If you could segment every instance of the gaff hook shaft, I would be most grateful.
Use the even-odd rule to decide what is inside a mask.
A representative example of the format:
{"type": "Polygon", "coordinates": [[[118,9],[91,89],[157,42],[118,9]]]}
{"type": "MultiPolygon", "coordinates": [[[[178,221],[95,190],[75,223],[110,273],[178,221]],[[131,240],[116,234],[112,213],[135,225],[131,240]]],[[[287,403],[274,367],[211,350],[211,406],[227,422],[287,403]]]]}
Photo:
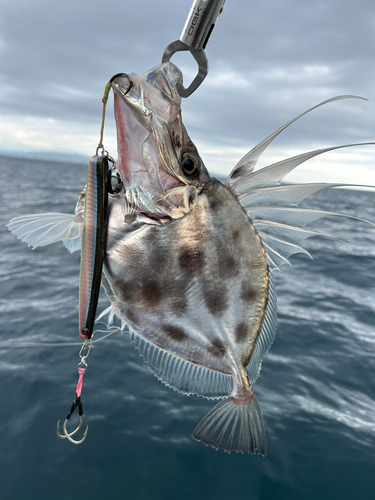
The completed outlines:
{"type": "Polygon", "coordinates": [[[83,421],[83,409],[81,397],[82,388],[83,380],[83,376],[87,368],[87,364],[83,361],[78,365],[78,369],[79,377],[76,390],[76,397],[73,402],[68,414],[64,422],[63,427],[63,434],[61,434],[60,429],[60,420],[58,421],[57,426],[57,434],[59,438],[63,439],[67,439],[74,444],[81,444],[85,439],[87,435],[88,429],[88,425],[85,431],[81,440],[75,440],[71,437],[81,428],[83,421]],[[67,430],[67,424],[70,418],[74,412],[78,407],[79,419],[80,417],[79,423],[75,430],[69,433],[67,430]]]}
{"type": "Polygon", "coordinates": [[[225,0],[194,0],[194,1],[181,34],[179,39],[190,47],[199,50],[205,49],[212,32],[219,16],[223,10],[225,0]]]}

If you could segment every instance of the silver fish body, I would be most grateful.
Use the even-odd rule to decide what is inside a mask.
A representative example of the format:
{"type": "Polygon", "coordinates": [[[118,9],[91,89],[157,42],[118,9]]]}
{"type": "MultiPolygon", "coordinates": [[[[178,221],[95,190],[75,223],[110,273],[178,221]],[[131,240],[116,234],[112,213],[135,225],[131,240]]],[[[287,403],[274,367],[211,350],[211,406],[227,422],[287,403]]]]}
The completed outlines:
{"type": "MultiPolygon", "coordinates": [[[[300,252],[307,253],[301,245],[305,239],[319,234],[304,227],[310,222],[325,217],[339,214],[296,207],[303,198],[334,184],[280,185],[285,176],[304,161],[334,148],[312,151],[274,164],[259,170],[253,170],[261,154],[277,135],[298,118],[293,119],[256,146],[234,168],[225,185],[210,177],[182,122],[179,95],[175,87],[182,82],[181,71],[169,61],[141,75],[121,75],[113,80],[118,146],[118,168],[124,188],[109,196],[106,250],[104,261],[104,287],[111,304],[108,310],[111,319],[115,314],[129,330],[131,340],[160,381],[181,392],[221,400],[200,422],[193,433],[194,438],[208,445],[225,450],[266,454],[266,440],[263,420],[252,386],[259,373],[262,359],[272,343],[276,332],[276,296],[272,271],[289,262],[290,255],[300,252]]],[[[73,216],[50,214],[15,218],[8,226],[16,235],[33,247],[61,240],[72,251],[76,249],[80,237],[79,226],[82,209],[82,198],[73,216]]],[[[354,96],[342,96],[326,101],[311,109],[335,100],[354,96]]]]}
{"type": "Polygon", "coordinates": [[[246,380],[242,380],[243,367],[247,366],[264,318],[268,297],[269,275],[267,259],[260,240],[245,213],[228,190],[217,179],[212,179],[205,187],[191,210],[184,218],[171,221],[162,225],[145,225],[131,232],[112,232],[110,222],[105,265],[105,274],[113,294],[112,301],[118,315],[125,318],[130,327],[143,337],[157,346],[190,362],[231,375],[235,378],[239,387],[246,386],[246,380]]]}
{"type": "Polygon", "coordinates": [[[238,204],[232,194],[216,179],[211,179],[202,191],[190,212],[181,219],[172,220],[162,225],[145,225],[130,232],[111,231],[111,217],[105,264],[105,274],[115,298],[116,313],[125,318],[131,327],[152,343],[182,358],[210,369],[236,376],[248,363],[253,345],[261,328],[267,304],[269,281],[268,263],[261,241],[244,211],[238,204]]]}

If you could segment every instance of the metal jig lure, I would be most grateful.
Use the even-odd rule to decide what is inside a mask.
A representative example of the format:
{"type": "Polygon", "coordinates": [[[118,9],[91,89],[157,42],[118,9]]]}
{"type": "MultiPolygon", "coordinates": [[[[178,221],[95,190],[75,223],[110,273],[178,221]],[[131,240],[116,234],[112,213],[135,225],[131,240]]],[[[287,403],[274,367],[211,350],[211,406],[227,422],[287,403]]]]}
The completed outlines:
{"type": "MultiPolygon", "coordinates": [[[[76,396],[63,425],[63,434],[61,434],[59,420],[57,426],[57,434],[62,440],[66,438],[74,444],[81,444],[87,436],[87,427],[81,440],[75,440],[71,437],[82,427],[83,419],[83,410],[81,397],[83,377],[87,367],[86,359],[92,347],[92,338],[100,288],[105,247],[107,226],[108,192],[113,192],[113,172],[117,173],[116,169],[109,169],[109,161],[114,164],[114,160],[109,156],[102,143],[105,114],[105,108],[110,88],[110,82],[106,86],[102,100],[103,104],[102,122],[100,134],[100,140],[95,154],[91,159],[88,166],[82,239],[79,290],[79,334],[83,340],[82,346],[79,355],[81,360],[78,366],[79,377],[76,390],[76,396]],[[69,433],[67,429],[67,424],[72,414],[78,408],[80,420],[76,429],[69,433]],[[81,354],[87,349],[87,355],[81,354]],[[97,154],[101,148],[101,155],[97,154]]],[[[122,185],[120,180],[115,176],[117,188],[122,185]]]]}

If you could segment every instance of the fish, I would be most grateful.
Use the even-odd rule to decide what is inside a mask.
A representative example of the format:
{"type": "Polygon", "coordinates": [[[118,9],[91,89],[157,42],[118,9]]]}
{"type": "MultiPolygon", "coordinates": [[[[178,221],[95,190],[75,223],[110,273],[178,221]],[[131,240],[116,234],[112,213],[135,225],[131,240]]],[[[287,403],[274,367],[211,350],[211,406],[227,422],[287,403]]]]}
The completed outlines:
{"type": "MultiPolygon", "coordinates": [[[[235,165],[225,184],[209,174],[182,121],[181,98],[176,88],[182,84],[182,72],[171,62],[166,62],[142,74],[119,74],[112,79],[118,150],[116,175],[112,174],[112,183],[121,187],[108,195],[108,212],[102,283],[111,305],[98,317],[107,316],[110,325],[117,316],[123,330],[128,329],[132,343],[159,380],[167,386],[186,395],[192,394],[219,401],[198,424],[192,434],[194,439],[217,449],[266,455],[267,447],[265,425],[254,390],[254,384],[260,372],[262,360],[275,338],[277,323],[277,299],[273,275],[296,253],[309,254],[302,244],[307,238],[324,235],[305,227],[311,222],[331,216],[361,219],[327,211],[297,207],[303,199],[321,190],[344,185],[331,183],[283,184],[285,176],[304,162],[323,153],[355,144],[315,150],[279,161],[260,169],[255,169],[260,156],[276,137],[299,118],[319,107],[341,99],[360,98],[356,96],[338,96],[322,102],[289,121],[257,145],[235,165]]],[[[78,200],[74,214],[39,214],[16,217],[7,226],[16,236],[34,248],[61,241],[71,253],[81,247],[85,189],[78,200]]]]}

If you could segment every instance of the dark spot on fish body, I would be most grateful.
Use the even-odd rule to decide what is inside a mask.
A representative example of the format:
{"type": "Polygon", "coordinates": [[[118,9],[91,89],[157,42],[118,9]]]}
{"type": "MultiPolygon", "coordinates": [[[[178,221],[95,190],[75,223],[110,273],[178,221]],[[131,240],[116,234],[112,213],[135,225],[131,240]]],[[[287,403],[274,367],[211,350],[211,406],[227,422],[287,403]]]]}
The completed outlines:
{"type": "Polygon", "coordinates": [[[208,198],[209,200],[210,209],[215,212],[220,205],[220,201],[214,196],[211,196],[208,198]]]}
{"type": "Polygon", "coordinates": [[[135,301],[136,295],[136,291],[133,283],[132,282],[122,281],[118,281],[114,283],[116,288],[118,289],[122,301],[126,303],[132,303],[135,301]]]}
{"type": "Polygon", "coordinates": [[[231,255],[227,253],[226,255],[219,259],[219,262],[221,274],[221,278],[224,279],[229,279],[237,276],[239,271],[237,262],[235,258],[231,255]]]}
{"type": "Polygon", "coordinates": [[[181,270],[188,274],[192,274],[193,275],[198,273],[203,269],[205,259],[204,252],[194,246],[186,246],[181,248],[178,256],[178,260],[181,270]]]}
{"type": "Polygon", "coordinates": [[[213,355],[216,357],[221,358],[225,356],[226,352],[226,346],[222,340],[218,338],[216,339],[215,339],[211,342],[211,346],[208,347],[208,351],[213,355]]]}
{"type": "Polygon", "coordinates": [[[222,315],[228,306],[228,295],[227,290],[224,283],[221,284],[221,286],[216,286],[216,287],[208,285],[207,282],[204,282],[202,287],[203,297],[205,304],[208,309],[213,315],[218,317],[222,315]]]}
{"type": "Polygon", "coordinates": [[[142,301],[146,302],[149,307],[153,309],[158,307],[163,297],[163,290],[158,282],[154,280],[147,280],[142,283],[141,292],[142,301]]]}
{"type": "Polygon", "coordinates": [[[236,325],[235,334],[236,342],[241,343],[248,339],[248,326],[245,322],[241,322],[236,325]]]}
{"type": "Polygon", "coordinates": [[[182,328],[175,325],[164,325],[163,328],[166,334],[172,339],[177,342],[181,342],[186,340],[188,339],[188,335],[186,333],[182,328]]]}
{"type": "Polygon", "coordinates": [[[234,257],[230,255],[228,256],[227,256],[224,263],[223,264],[226,270],[227,269],[232,275],[237,269],[237,263],[234,257]]]}
{"type": "MultiPolygon", "coordinates": [[[[158,281],[150,279],[135,279],[128,281],[118,281],[114,283],[119,293],[119,297],[123,303],[129,306],[127,310],[130,311],[130,308],[134,308],[139,311],[158,312],[162,309],[162,303],[164,296],[164,291],[161,285],[158,281]]],[[[128,318],[132,321],[130,317],[128,318]]]]}
{"type": "Polygon", "coordinates": [[[150,228],[146,234],[143,239],[143,243],[148,252],[148,256],[149,264],[153,263],[152,264],[153,268],[157,269],[159,273],[165,271],[169,272],[169,267],[168,252],[163,244],[162,240],[162,236],[161,232],[159,228],[150,228]]]}
{"type": "Polygon", "coordinates": [[[241,234],[240,230],[236,229],[232,231],[232,238],[235,243],[237,243],[239,241],[241,234]]]}
{"type": "Polygon", "coordinates": [[[256,290],[248,283],[244,282],[242,284],[242,290],[241,297],[243,301],[248,302],[253,302],[257,299],[257,294],[256,290]]]}

